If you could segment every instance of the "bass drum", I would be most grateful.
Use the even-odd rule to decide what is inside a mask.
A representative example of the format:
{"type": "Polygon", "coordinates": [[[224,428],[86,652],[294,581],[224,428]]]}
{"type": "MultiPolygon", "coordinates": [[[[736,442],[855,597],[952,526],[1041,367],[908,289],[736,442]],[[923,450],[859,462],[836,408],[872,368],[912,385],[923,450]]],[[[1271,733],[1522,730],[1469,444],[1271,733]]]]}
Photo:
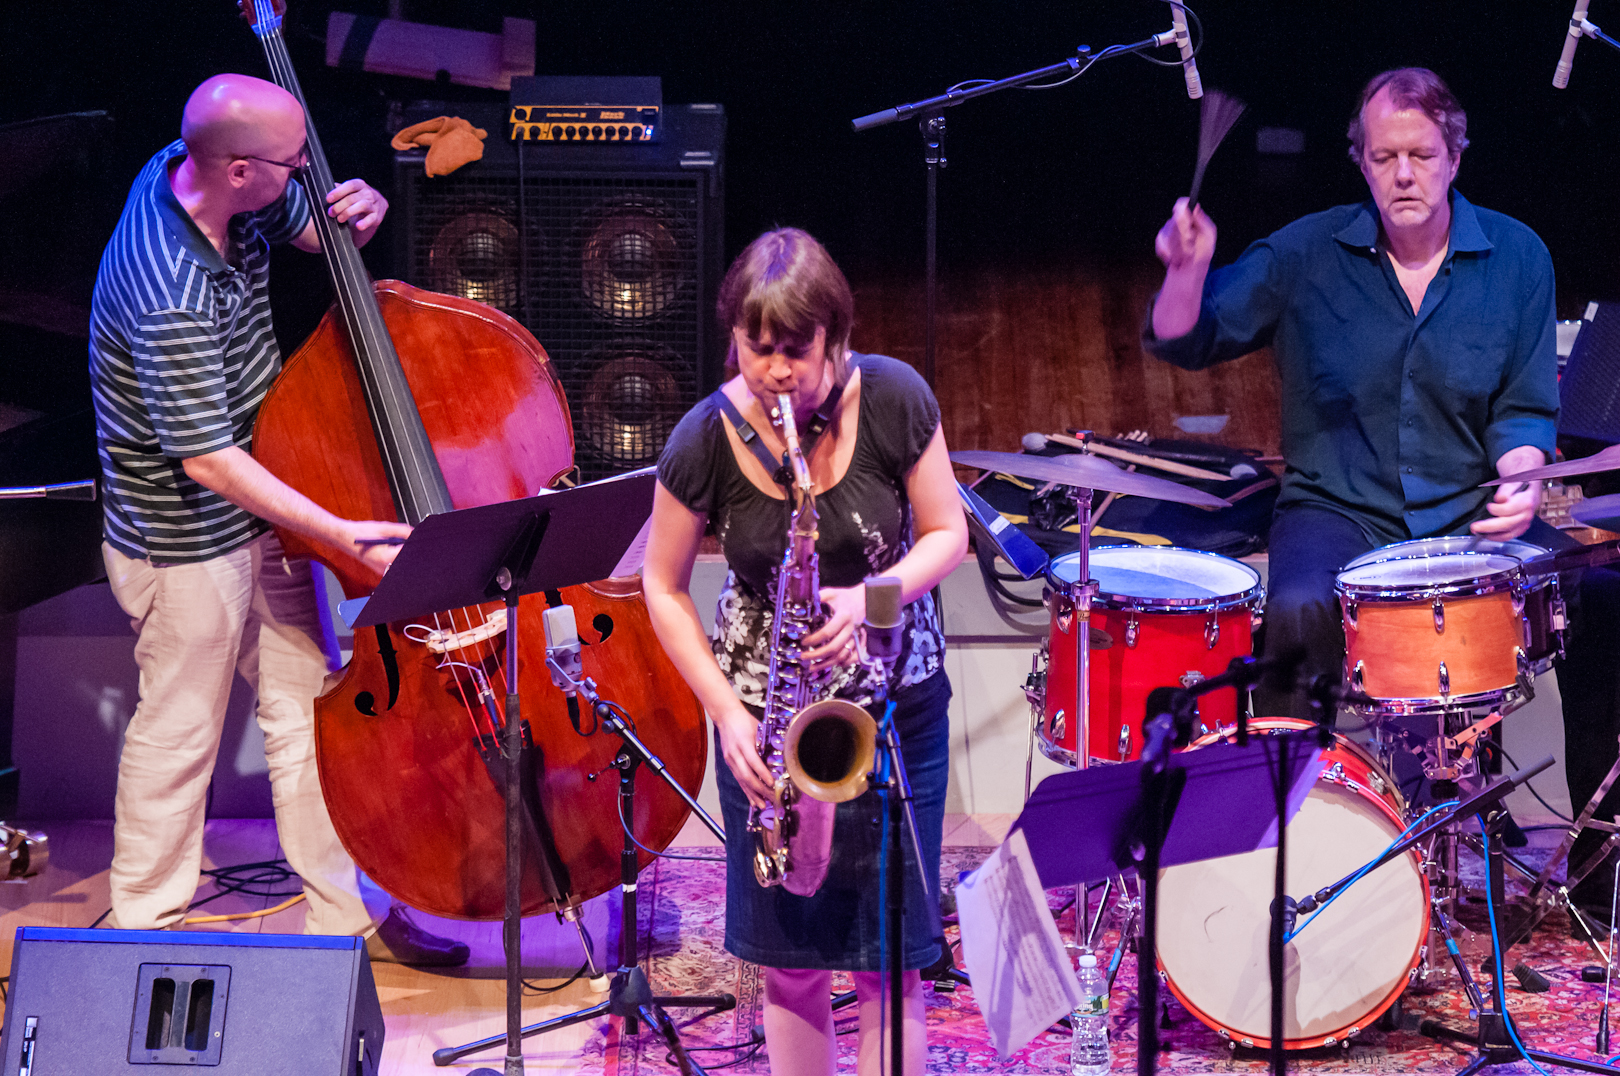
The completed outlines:
{"type": "MultiPolygon", "coordinates": [[[[1397,1000],[1418,968],[1428,936],[1429,889],[1416,849],[1359,879],[1312,918],[1303,915],[1285,954],[1285,1049],[1332,1046],[1366,1028],[1397,1000]]],[[[1244,1046],[1270,1047],[1269,908],[1273,897],[1275,851],[1268,849],[1167,868],[1161,872],[1158,932],[1159,963],[1169,988],[1188,1011],[1223,1037],[1244,1046]]],[[[1291,895],[1314,892],[1377,858],[1405,828],[1405,804],[1394,782],[1365,750],[1339,735],[1323,756],[1323,773],[1287,829],[1287,890],[1291,895]]],[[[1251,720],[1250,730],[1261,734],[1315,727],[1288,717],[1251,720]]],[[[1231,738],[1231,730],[1196,740],[1194,749],[1231,738]]]]}

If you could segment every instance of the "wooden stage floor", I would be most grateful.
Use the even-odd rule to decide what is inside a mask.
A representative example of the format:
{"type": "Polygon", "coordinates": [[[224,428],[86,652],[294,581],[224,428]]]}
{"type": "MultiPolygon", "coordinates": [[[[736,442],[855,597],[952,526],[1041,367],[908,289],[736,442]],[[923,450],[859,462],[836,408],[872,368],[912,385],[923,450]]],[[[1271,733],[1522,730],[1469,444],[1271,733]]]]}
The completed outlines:
{"type": "MultiPolygon", "coordinates": [[[[500,1046],[443,1068],[432,1064],[433,1050],[505,1033],[505,992],[499,922],[459,922],[412,913],[418,922],[435,932],[465,941],[473,952],[467,967],[427,971],[390,964],[372,965],[388,1032],[380,1071],[383,1076],[425,1076],[430,1073],[467,1073],[481,1067],[501,1068],[500,1046]]],[[[45,872],[23,883],[0,885],[0,957],[9,971],[16,928],[24,926],[89,927],[108,908],[112,830],[110,821],[49,822],[37,828],[48,835],[52,856],[45,872]]],[[[204,838],[204,868],[277,860],[280,854],[272,820],[210,820],[204,838]]],[[[546,916],[525,921],[523,953],[526,973],[543,987],[566,980],[583,958],[577,938],[546,916]]],[[[526,1039],[524,1057],[527,1072],[572,1072],[589,1043],[600,1049],[603,1019],[526,1039]]],[[[1012,820],[1012,815],[946,816],[945,843],[980,846],[999,844],[1012,820]]],[[[527,1025],[594,1004],[603,998],[582,979],[544,998],[525,997],[524,1020],[527,1025]]],[[[187,929],[301,934],[305,910],[301,904],[258,919],[191,927],[187,929]]],[[[601,950],[611,945],[617,953],[616,907],[602,897],[589,903],[585,920],[601,950]]],[[[230,894],[198,909],[198,914],[254,911],[280,904],[282,898],[230,894]]],[[[712,835],[691,821],[669,851],[698,851],[715,846],[712,835]]],[[[372,890],[377,913],[387,908],[386,897],[372,890]]],[[[199,900],[217,891],[205,878],[199,900]]]]}

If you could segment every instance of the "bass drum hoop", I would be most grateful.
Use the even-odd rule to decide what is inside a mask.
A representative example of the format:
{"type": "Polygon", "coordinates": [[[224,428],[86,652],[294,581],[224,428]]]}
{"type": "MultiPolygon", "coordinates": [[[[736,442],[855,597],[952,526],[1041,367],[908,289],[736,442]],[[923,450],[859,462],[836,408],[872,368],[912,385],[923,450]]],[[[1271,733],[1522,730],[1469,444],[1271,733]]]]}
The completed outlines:
{"type": "MultiPolygon", "coordinates": [[[[1418,867],[1417,876],[1421,884],[1422,920],[1417,942],[1408,961],[1408,976],[1397,980],[1390,990],[1363,1016],[1323,1034],[1283,1040],[1284,1050],[1300,1050],[1336,1045],[1374,1024],[1410,986],[1411,972],[1420,963],[1429,933],[1430,889],[1427,876],[1422,871],[1416,848],[1407,853],[1418,867]]],[[[1330,778],[1331,766],[1317,779],[1350,788],[1362,798],[1373,803],[1394,826],[1397,834],[1405,829],[1405,801],[1396,784],[1365,748],[1336,733],[1334,743],[1384,783],[1384,792],[1352,778],[1341,780],[1330,778]]],[[[1271,1041],[1268,1036],[1240,1035],[1200,1007],[1179,987],[1163,961],[1162,953],[1155,956],[1161,979],[1188,1012],[1214,1031],[1224,1040],[1259,1049],[1270,1049],[1271,1041]]],[[[1251,732],[1263,734],[1316,728],[1315,723],[1288,717],[1254,718],[1247,723],[1251,732]]],[[[1207,746],[1235,736],[1235,728],[1210,733],[1194,740],[1189,749],[1207,746]]]]}

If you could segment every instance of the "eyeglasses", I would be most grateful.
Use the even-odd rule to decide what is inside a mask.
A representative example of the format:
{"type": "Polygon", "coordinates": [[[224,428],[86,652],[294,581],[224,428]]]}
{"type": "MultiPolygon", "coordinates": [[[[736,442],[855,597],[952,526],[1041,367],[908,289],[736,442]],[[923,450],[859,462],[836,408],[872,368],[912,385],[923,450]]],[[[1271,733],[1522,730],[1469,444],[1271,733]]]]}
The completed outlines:
{"type": "Polygon", "coordinates": [[[308,164],[309,158],[307,143],[292,161],[281,161],[254,155],[237,155],[231,159],[235,160],[252,160],[270,164],[296,171],[308,164]]]}

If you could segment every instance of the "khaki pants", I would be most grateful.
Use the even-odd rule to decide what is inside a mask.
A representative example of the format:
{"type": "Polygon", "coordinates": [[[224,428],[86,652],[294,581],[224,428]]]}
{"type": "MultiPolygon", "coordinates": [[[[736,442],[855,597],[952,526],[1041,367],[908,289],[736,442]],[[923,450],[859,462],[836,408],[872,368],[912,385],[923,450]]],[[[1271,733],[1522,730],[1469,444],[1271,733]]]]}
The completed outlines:
{"type": "Polygon", "coordinates": [[[305,933],[363,935],[375,926],[360,897],[357,870],[335,834],[320,787],[313,744],[313,702],[326,673],[308,562],[287,560],[275,535],[269,533],[231,552],[200,563],[158,566],[102,545],[113,593],[135,628],[140,700],[125,735],[116,791],[111,926],[130,930],[178,927],[199,883],[206,794],[218,750],[232,681],[238,671],[257,692],[257,719],[264,734],[278,835],[287,863],[302,877],[307,903],[305,933]]]}

